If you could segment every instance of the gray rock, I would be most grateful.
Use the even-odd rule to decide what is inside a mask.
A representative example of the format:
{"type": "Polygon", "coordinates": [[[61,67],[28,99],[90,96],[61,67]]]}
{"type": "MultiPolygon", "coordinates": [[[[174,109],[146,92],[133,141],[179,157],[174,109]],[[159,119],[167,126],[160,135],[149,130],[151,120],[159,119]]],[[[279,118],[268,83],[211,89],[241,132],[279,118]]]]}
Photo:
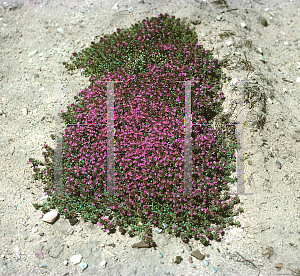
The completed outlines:
{"type": "Polygon", "coordinates": [[[263,16],[259,16],[258,18],[258,22],[265,27],[269,26],[268,25],[268,22],[267,21],[263,16]]]}

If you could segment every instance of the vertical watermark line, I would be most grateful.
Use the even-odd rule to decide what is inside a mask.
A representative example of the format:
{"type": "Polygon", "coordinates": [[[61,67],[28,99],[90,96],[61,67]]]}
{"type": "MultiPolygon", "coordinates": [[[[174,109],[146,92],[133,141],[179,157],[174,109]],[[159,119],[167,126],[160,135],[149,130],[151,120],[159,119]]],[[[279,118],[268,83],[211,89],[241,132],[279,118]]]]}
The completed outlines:
{"type": "Polygon", "coordinates": [[[241,80],[238,84],[238,88],[239,94],[238,92],[237,107],[237,117],[236,128],[237,146],[236,155],[237,153],[236,160],[236,172],[238,181],[237,182],[237,194],[240,194],[245,195],[245,189],[244,182],[245,184],[244,173],[244,126],[245,122],[244,105],[244,88],[245,82],[241,80]]]}
{"type": "Polygon", "coordinates": [[[61,109],[62,105],[61,100],[61,92],[62,94],[61,86],[61,82],[56,81],[58,82],[55,82],[55,99],[56,105],[54,117],[55,117],[55,136],[56,146],[54,162],[54,191],[58,194],[56,195],[61,195],[62,193],[62,183],[61,179],[62,173],[62,139],[61,118],[61,109]]]}
{"type": "Polygon", "coordinates": [[[107,180],[108,194],[112,195],[114,193],[113,189],[114,187],[114,176],[115,168],[114,147],[114,82],[110,80],[107,84],[107,180]]]}
{"type": "Polygon", "coordinates": [[[185,133],[184,154],[184,184],[185,190],[187,193],[187,195],[190,195],[192,190],[192,143],[191,139],[192,127],[192,123],[191,102],[191,82],[189,81],[185,81],[185,120],[184,118],[185,126],[185,133]]]}

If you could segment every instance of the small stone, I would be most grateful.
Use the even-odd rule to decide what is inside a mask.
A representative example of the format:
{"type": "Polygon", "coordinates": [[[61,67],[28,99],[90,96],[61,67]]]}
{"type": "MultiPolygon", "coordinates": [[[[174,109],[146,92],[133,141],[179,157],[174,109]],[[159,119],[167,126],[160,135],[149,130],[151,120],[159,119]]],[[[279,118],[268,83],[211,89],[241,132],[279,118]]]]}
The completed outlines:
{"type": "Polygon", "coordinates": [[[158,234],[162,232],[162,229],[161,229],[157,227],[153,230],[158,234]]]}
{"type": "Polygon", "coordinates": [[[189,256],[189,262],[192,263],[193,263],[193,261],[192,256],[189,256]]]}
{"type": "Polygon", "coordinates": [[[232,41],[228,41],[225,43],[229,46],[233,44],[233,42],[232,41]]]}
{"type": "Polygon", "coordinates": [[[79,221],[77,218],[76,218],[73,218],[69,219],[69,221],[72,227],[73,226],[79,221]]]}
{"type": "Polygon", "coordinates": [[[27,115],[28,111],[27,112],[27,108],[22,108],[22,110],[21,111],[24,116],[27,115]]]}
{"type": "Polygon", "coordinates": [[[46,264],[42,264],[41,267],[44,268],[48,266],[46,264]]]}
{"type": "Polygon", "coordinates": [[[133,7],[129,7],[128,10],[128,12],[133,12],[134,8],[133,10],[133,7]]]}
{"type": "Polygon", "coordinates": [[[53,210],[47,213],[43,216],[42,220],[51,224],[55,222],[57,220],[58,216],[58,212],[55,210],[53,210]]]}
{"type": "Polygon", "coordinates": [[[61,28],[57,28],[57,33],[59,33],[59,34],[63,33],[63,29],[61,28]]]}
{"type": "Polygon", "coordinates": [[[288,40],[287,42],[286,40],[284,43],[285,46],[288,46],[289,44],[288,40]]]}
{"type": "Polygon", "coordinates": [[[100,266],[104,268],[105,268],[107,263],[106,260],[102,260],[104,261],[100,262],[100,266]]]}
{"type": "Polygon", "coordinates": [[[77,264],[80,263],[80,262],[82,258],[83,257],[79,254],[75,255],[73,255],[70,259],[70,260],[73,264],[77,264]]]}
{"type": "Polygon", "coordinates": [[[181,256],[176,256],[174,260],[174,263],[179,264],[180,264],[182,260],[183,260],[181,256]]]}
{"type": "Polygon", "coordinates": [[[300,83],[300,77],[297,77],[296,82],[300,83]]]}
{"type": "Polygon", "coordinates": [[[241,22],[241,26],[244,28],[247,28],[247,26],[245,22],[241,22]]]}
{"type": "Polygon", "coordinates": [[[261,54],[263,54],[263,52],[261,48],[257,48],[257,51],[261,54]]]}
{"type": "Polygon", "coordinates": [[[212,267],[211,270],[212,272],[216,273],[218,269],[216,267],[212,267]]]}
{"type": "Polygon", "coordinates": [[[68,261],[66,261],[68,260],[64,261],[64,265],[67,266],[68,265],[68,261]]]}
{"type": "Polygon", "coordinates": [[[262,56],[260,56],[259,59],[260,61],[265,62],[265,58],[262,56]]]}
{"type": "Polygon", "coordinates": [[[164,271],[164,275],[169,275],[171,273],[168,271],[164,271]]]}
{"type": "Polygon", "coordinates": [[[28,57],[30,57],[37,53],[37,50],[35,50],[33,51],[28,54],[28,57]]]}
{"type": "Polygon", "coordinates": [[[143,241],[141,241],[141,242],[133,244],[132,247],[133,248],[137,247],[138,248],[150,248],[151,246],[143,241]]]}
{"type": "Polygon", "coordinates": [[[283,264],[282,263],[278,263],[275,265],[275,269],[276,268],[280,270],[282,268],[283,264]]]}
{"type": "Polygon", "coordinates": [[[201,254],[201,253],[198,249],[195,251],[191,252],[191,256],[192,256],[200,260],[203,260],[205,257],[205,255],[201,254]]]}
{"type": "Polygon", "coordinates": [[[267,255],[267,258],[270,258],[273,254],[274,256],[274,249],[271,247],[267,247],[266,250],[261,254],[263,255],[267,255]]]}
{"type": "Polygon", "coordinates": [[[161,253],[159,253],[158,257],[161,258],[163,257],[163,254],[161,253]]]}
{"type": "Polygon", "coordinates": [[[207,261],[205,261],[203,262],[205,266],[208,266],[209,264],[209,262],[207,261]]]}
{"type": "Polygon", "coordinates": [[[263,16],[259,16],[258,18],[258,22],[264,26],[265,27],[269,26],[268,25],[268,22],[267,21],[263,16]]]}
{"type": "Polygon", "coordinates": [[[113,7],[114,10],[118,10],[119,8],[118,3],[116,3],[113,7]]]}
{"type": "Polygon", "coordinates": [[[79,266],[82,270],[83,271],[87,268],[88,264],[85,262],[81,262],[79,265],[79,266]]]}
{"type": "Polygon", "coordinates": [[[0,115],[4,114],[3,113],[3,112],[0,108],[0,115]]]}
{"type": "Polygon", "coordinates": [[[215,18],[219,21],[221,21],[222,17],[222,16],[219,15],[215,18]]]}
{"type": "Polygon", "coordinates": [[[237,78],[233,78],[230,83],[230,85],[234,86],[238,81],[238,79],[237,78]]]}
{"type": "Polygon", "coordinates": [[[37,250],[35,253],[35,256],[40,259],[44,259],[43,253],[41,251],[37,250]]]}
{"type": "Polygon", "coordinates": [[[196,268],[195,264],[191,264],[191,267],[196,268]]]}
{"type": "Polygon", "coordinates": [[[276,161],[276,165],[280,170],[282,167],[281,163],[277,160],[276,161]]]}

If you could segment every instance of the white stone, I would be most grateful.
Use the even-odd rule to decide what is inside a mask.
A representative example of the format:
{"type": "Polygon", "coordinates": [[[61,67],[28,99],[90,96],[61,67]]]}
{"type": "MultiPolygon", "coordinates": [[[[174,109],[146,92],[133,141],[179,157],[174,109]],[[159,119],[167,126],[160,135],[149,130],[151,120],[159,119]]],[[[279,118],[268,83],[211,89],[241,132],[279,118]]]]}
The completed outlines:
{"type": "Polygon", "coordinates": [[[241,26],[244,28],[248,27],[247,26],[245,22],[241,22],[241,26]]]}
{"type": "Polygon", "coordinates": [[[285,46],[289,45],[289,43],[290,42],[286,41],[284,43],[285,46]]]}
{"type": "Polygon", "coordinates": [[[45,90],[44,89],[44,87],[42,87],[38,90],[41,91],[45,90]]]}
{"type": "Polygon", "coordinates": [[[43,216],[42,220],[49,223],[53,223],[56,219],[58,215],[58,212],[55,210],[53,210],[47,213],[43,216]]]}
{"type": "Polygon", "coordinates": [[[258,51],[261,55],[263,52],[261,48],[257,48],[258,51]]]}
{"type": "Polygon", "coordinates": [[[118,10],[119,8],[118,3],[116,3],[113,8],[114,10],[118,10]]]}
{"type": "Polygon", "coordinates": [[[27,112],[27,108],[22,108],[22,110],[21,110],[23,115],[25,115],[23,116],[27,115],[28,111],[27,112]]]}
{"type": "Polygon", "coordinates": [[[40,57],[44,55],[45,54],[41,53],[39,55],[40,57]]]}
{"type": "Polygon", "coordinates": [[[233,78],[231,82],[230,81],[230,85],[234,86],[238,81],[238,79],[237,78],[233,78]]]}
{"type": "Polygon", "coordinates": [[[228,246],[230,243],[229,239],[225,239],[225,242],[228,246]]]}
{"type": "Polygon", "coordinates": [[[100,266],[104,268],[105,268],[107,263],[104,259],[104,261],[100,262],[100,266]]]}
{"type": "Polygon", "coordinates": [[[82,258],[83,257],[79,254],[77,255],[72,255],[74,256],[70,257],[70,261],[74,264],[76,264],[80,263],[80,262],[82,258]]]}
{"type": "Polygon", "coordinates": [[[229,46],[233,44],[233,42],[232,41],[228,41],[225,43],[229,46]]]}
{"type": "Polygon", "coordinates": [[[300,78],[299,76],[296,80],[296,82],[300,82],[300,78]]]}
{"type": "Polygon", "coordinates": [[[67,266],[68,265],[68,261],[64,261],[64,265],[67,266]]]}
{"type": "Polygon", "coordinates": [[[28,57],[30,57],[36,54],[37,52],[37,50],[35,50],[31,52],[28,54],[28,57]]]}

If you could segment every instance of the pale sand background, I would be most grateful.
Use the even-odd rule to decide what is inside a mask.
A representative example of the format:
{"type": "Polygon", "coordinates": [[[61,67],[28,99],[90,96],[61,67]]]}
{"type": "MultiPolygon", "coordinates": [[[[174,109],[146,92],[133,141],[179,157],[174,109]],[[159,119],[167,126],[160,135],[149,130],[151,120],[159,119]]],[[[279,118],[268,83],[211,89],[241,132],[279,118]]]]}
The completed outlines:
{"type": "MultiPolygon", "coordinates": [[[[299,152],[300,130],[299,99],[300,83],[295,81],[300,77],[299,51],[300,1],[241,1],[227,1],[227,8],[223,1],[147,1],[143,4],[136,1],[119,1],[119,10],[112,9],[116,1],[50,1],[29,1],[9,11],[10,0],[5,4],[1,0],[0,15],[0,110],[6,116],[0,115],[0,154],[1,158],[0,175],[0,256],[0,275],[163,275],[168,272],[172,275],[290,275],[300,267],[300,221],[299,152]],[[48,80],[73,80],[63,85],[64,96],[63,101],[65,107],[73,101],[73,96],[88,84],[88,80],[77,73],[73,75],[68,74],[61,62],[69,60],[70,53],[88,45],[93,37],[112,33],[116,27],[128,27],[133,23],[146,17],[156,16],[163,11],[189,21],[199,17],[201,24],[195,26],[201,45],[213,50],[216,57],[229,60],[224,71],[234,78],[245,79],[247,74],[257,70],[252,78],[253,84],[249,94],[252,104],[245,104],[246,121],[245,128],[245,170],[246,192],[255,192],[253,196],[240,196],[245,212],[238,219],[242,225],[241,229],[227,230],[223,242],[205,248],[198,242],[193,240],[189,243],[193,250],[198,249],[205,254],[209,254],[209,266],[204,266],[202,261],[193,258],[195,268],[188,262],[189,250],[176,238],[163,234],[153,234],[158,248],[131,248],[132,244],[139,241],[138,237],[130,238],[117,233],[109,236],[98,227],[81,221],[73,227],[61,217],[53,226],[39,220],[41,212],[34,209],[31,204],[43,196],[42,187],[31,180],[32,169],[26,163],[29,157],[41,158],[43,142],[54,145],[49,136],[54,130],[54,83],[48,80]],[[82,273],[80,268],[70,262],[65,267],[64,262],[75,254],[81,254],[88,267],[82,273]],[[184,259],[179,265],[170,262],[177,254],[184,259]],[[42,250],[45,260],[39,260],[35,255],[35,250],[42,250]],[[270,24],[264,28],[257,16],[263,16],[270,24]],[[263,129],[255,128],[256,123],[266,118],[263,129]],[[265,95],[255,101],[255,90],[260,90],[265,95]],[[259,60],[261,54],[256,48],[262,48],[265,63],[259,60]],[[100,266],[102,260],[108,261],[105,269],[100,266]],[[280,169],[276,166],[276,159],[283,165],[280,169]],[[24,116],[22,110],[25,106],[29,112],[24,116]],[[56,28],[63,28],[63,33],[59,34],[56,28]],[[212,266],[218,269],[216,273],[211,272],[212,266]],[[133,6],[133,14],[126,10],[133,6]],[[246,23],[247,29],[241,26],[242,21],[246,23]],[[233,45],[227,46],[226,41],[232,41],[233,45]],[[158,258],[159,252],[163,253],[163,259],[158,258]],[[35,54],[29,57],[28,54],[35,50],[35,54]],[[117,256],[117,261],[111,258],[117,256]]],[[[228,100],[225,106],[229,111],[228,101],[235,99],[236,91],[228,84],[223,87],[228,100]]]]}

